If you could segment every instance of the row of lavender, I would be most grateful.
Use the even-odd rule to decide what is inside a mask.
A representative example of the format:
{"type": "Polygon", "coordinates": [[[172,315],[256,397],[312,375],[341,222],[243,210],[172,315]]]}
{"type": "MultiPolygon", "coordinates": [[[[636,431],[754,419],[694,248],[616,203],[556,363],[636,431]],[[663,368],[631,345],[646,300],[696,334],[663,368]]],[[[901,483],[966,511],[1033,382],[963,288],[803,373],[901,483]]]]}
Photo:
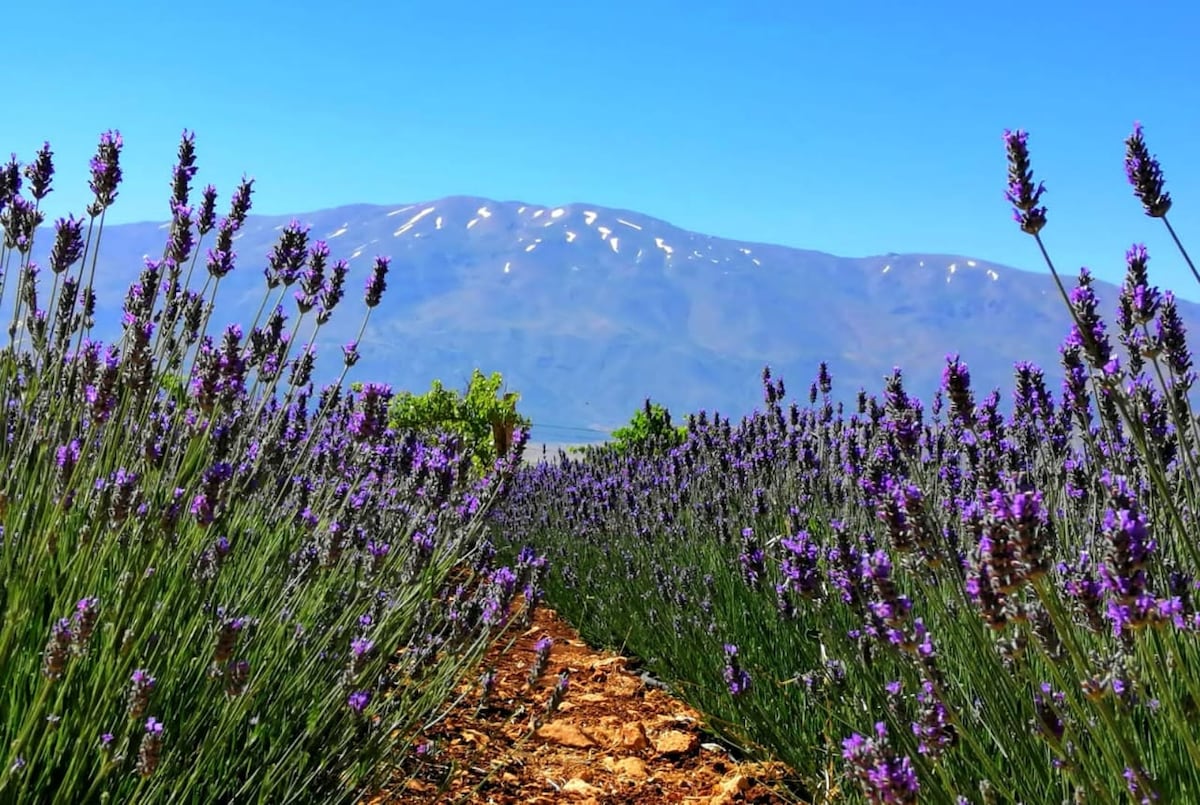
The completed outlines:
{"type": "MultiPolygon", "coordinates": [[[[947,359],[943,386],[927,408],[906,392],[898,369],[879,398],[861,393],[853,411],[831,403],[831,379],[823,366],[805,406],[785,402],[783,384],[764,372],[765,408],[739,423],[702,413],[689,418],[687,441],[666,453],[598,451],[525,470],[496,518],[501,531],[548,552],[547,599],[591,639],[627,649],[709,715],[717,732],[786,760],[797,770],[803,795],[815,802],[854,792],[872,802],[1047,802],[1196,801],[1200,792],[1200,611],[1197,598],[1200,440],[1189,394],[1195,375],[1174,299],[1148,282],[1146,251],[1131,248],[1113,336],[1104,325],[1086,270],[1072,291],[1058,283],[1075,323],[1061,350],[1066,380],[1057,394],[1034,365],[1017,365],[1009,415],[998,392],[978,395],[958,357],[947,359]]],[[[1046,213],[1031,175],[1025,134],[1008,132],[1009,196],[1021,229],[1041,242],[1046,213]]],[[[1127,141],[1127,174],[1147,214],[1165,221],[1171,201],[1138,127],[1127,141]]]]}
{"type": "MultiPolygon", "coordinates": [[[[185,132],[172,176],[169,236],[160,259],[149,259],[125,297],[120,339],[109,345],[93,340],[96,270],[106,212],[118,196],[123,140],[112,131],[103,135],[89,171],[94,199],[84,216],[57,219],[47,266],[31,258],[54,180],[53,154],[47,144],[31,162],[0,165],[0,295],[11,314],[8,345],[0,351],[0,674],[0,799],[7,801],[336,801],[353,799],[419,752],[421,729],[442,713],[455,690],[505,628],[513,596],[536,581],[539,564],[528,554],[512,567],[496,566],[481,521],[516,465],[501,462],[485,478],[471,472],[471,452],[448,439],[430,444],[386,429],[388,387],[335,385],[313,392],[314,341],[344,297],[351,269],[297,223],[285,228],[265,264],[266,289],[259,321],[209,332],[217,286],[235,265],[234,243],[251,207],[252,183],[243,180],[221,218],[211,184],[193,206],[194,138],[185,132]]],[[[384,292],[389,260],[380,257],[365,278],[363,326],[384,292]]],[[[357,358],[356,344],[344,348],[342,379],[357,358]]]]}

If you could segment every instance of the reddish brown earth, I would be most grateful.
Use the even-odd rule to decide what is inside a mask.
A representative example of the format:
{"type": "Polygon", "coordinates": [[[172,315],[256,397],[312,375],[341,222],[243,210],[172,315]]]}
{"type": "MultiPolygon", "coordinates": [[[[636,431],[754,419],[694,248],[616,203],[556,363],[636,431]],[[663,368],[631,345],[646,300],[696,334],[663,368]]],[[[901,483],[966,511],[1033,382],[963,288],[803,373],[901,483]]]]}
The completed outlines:
{"type": "Polygon", "coordinates": [[[478,694],[474,691],[426,736],[436,747],[427,759],[406,770],[388,790],[370,800],[371,805],[399,803],[541,804],[562,802],[586,805],[689,803],[704,805],[795,803],[782,786],[790,771],[780,763],[740,762],[701,734],[701,714],[626,669],[627,658],[591,649],[551,610],[540,606],[530,627],[506,653],[495,649],[489,660],[498,673],[490,707],[477,713],[478,694]],[[548,635],[554,642],[547,669],[532,689],[527,680],[536,641],[548,635]],[[544,705],[561,671],[569,672],[569,689],[555,713],[544,716],[544,705]],[[542,717],[540,727],[533,724],[534,715],[542,717]]]}

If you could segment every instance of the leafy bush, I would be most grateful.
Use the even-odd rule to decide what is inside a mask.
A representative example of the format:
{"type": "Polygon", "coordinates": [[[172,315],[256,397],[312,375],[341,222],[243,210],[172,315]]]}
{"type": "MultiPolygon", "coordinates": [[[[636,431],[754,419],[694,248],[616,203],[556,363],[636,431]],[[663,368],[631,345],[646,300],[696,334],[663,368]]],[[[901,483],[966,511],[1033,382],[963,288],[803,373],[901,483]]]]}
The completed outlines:
{"type": "Polygon", "coordinates": [[[628,424],[613,431],[611,445],[618,453],[660,453],[682,444],[687,437],[687,428],[683,426],[673,426],[669,409],[657,403],[653,403],[647,397],[643,407],[636,412],[628,424]]]}
{"type": "Polygon", "coordinates": [[[434,380],[429,391],[421,396],[403,391],[392,398],[388,410],[389,425],[394,429],[414,432],[427,436],[451,434],[463,440],[473,456],[476,470],[481,473],[490,471],[497,459],[506,456],[512,448],[514,429],[529,427],[530,421],[515,410],[521,395],[515,392],[503,392],[503,378],[497,371],[486,377],[479,369],[475,369],[465,392],[445,388],[439,380],[434,380]]]}
{"type": "MultiPolygon", "coordinates": [[[[85,217],[57,219],[44,273],[32,258],[54,169],[48,144],[29,165],[0,165],[0,255],[11,313],[10,342],[0,353],[0,522],[0,674],[5,702],[0,711],[0,801],[351,801],[408,757],[423,730],[505,627],[515,591],[536,583],[537,563],[528,555],[512,567],[496,567],[481,524],[512,465],[501,465],[481,479],[468,472],[473,456],[445,439],[423,444],[387,429],[390,388],[371,382],[352,392],[335,383],[314,394],[312,342],[342,300],[350,269],[296,221],[284,229],[269,256],[263,320],[210,333],[208,323],[217,289],[234,264],[233,242],[250,209],[252,184],[244,180],[233,194],[228,215],[218,219],[211,185],[193,207],[194,139],[185,131],[173,175],[169,238],[159,259],[149,259],[126,294],[118,343],[94,341],[96,251],[121,179],[121,135],[107,131],[91,164],[92,202],[85,217]],[[284,295],[297,300],[296,324],[287,327],[284,295]],[[293,350],[302,323],[311,331],[310,341],[293,350]]],[[[365,279],[366,316],[381,300],[389,260],[379,257],[365,279]]],[[[358,354],[352,343],[345,348],[343,376],[358,354]]]]}
{"type": "MultiPolygon", "coordinates": [[[[1149,283],[1146,250],[1137,244],[1127,252],[1113,343],[1085,269],[1070,292],[1049,264],[1074,323],[1061,349],[1065,378],[1060,396],[1051,393],[1040,368],[1017,364],[1011,414],[1002,414],[998,390],[977,398],[966,364],[949,356],[940,389],[928,407],[908,394],[897,369],[878,398],[862,392],[851,411],[831,402],[831,377],[822,365],[813,408],[784,403],[782,386],[765,376],[766,408],[738,422],[701,412],[680,448],[669,453],[598,451],[521,471],[512,495],[496,513],[497,533],[538,545],[552,561],[546,599],[592,640],[626,648],[710,716],[712,727],[738,743],[772,753],[796,768],[809,801],[827,801],[851,793],[871,802],[1200,802],[1200,740],[1193,726],[1200,703],[1200,464],[1200,435],[1190,396],[1196,374],[1175,299],[1149,283]]],[[[1024,133],[1006,133],[1010,197],[1021,229],[1034,237],[1044,255],[1042,186],[1033,181],[1024,133]]],[[[1165,221],[1171,202],[1138,127],[1127,141],[1127,174],[1146,213],[1165,221]]]]}

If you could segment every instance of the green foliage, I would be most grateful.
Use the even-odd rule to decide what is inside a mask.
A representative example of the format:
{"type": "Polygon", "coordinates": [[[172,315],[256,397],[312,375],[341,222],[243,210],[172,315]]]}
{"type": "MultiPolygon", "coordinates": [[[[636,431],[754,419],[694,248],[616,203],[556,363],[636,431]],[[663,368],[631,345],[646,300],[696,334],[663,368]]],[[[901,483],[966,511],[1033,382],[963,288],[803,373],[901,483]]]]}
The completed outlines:
{"type": "Polygon", "coordinates": [[[475,466],[479,472],[490,469],[497,458],[511,446],[511,436],[514,427],[528,427],[531,422],[516,409],[520,396],[517,392],[502,392],[504,382],[500,372],[485,375],[477,367],[464,393],[447,388],[438,379],[433,381],[429,391],[420,395],[405,391],[396,395],[389,405],[389,426],[398,430],[413,430],[428,436],[446,433],[460,437],[472,453],[475,466]]]}
{"type": "Polygon", "coordinates": [[[159,386],[165,393],[167,397],[171,399],[178,405],[187,405],[187,383],[185,379],[181,374],[175,373],[166,373],[159,379],[159,386]]]}
{"type": "Polygon", "coordinates": [[[631,452],[648,453],[664,452],[683,443],[687,436],[687,426],[673,426],[669,409],[657,403],[653,403],[647,398],[643,407],[636,412],[628,425],[614,430],[612,445],[617,452],[622,454],[631,452]]]}

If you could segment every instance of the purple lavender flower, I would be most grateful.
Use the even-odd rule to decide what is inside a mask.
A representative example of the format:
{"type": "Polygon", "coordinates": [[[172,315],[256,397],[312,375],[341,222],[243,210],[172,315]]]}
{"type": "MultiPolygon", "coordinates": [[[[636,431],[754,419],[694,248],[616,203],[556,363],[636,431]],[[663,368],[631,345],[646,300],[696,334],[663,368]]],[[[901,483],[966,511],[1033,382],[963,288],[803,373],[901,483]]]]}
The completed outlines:
{"type": "Polygon", "coordinates": [[[195,164],[196,158],[194,141],[195,134],[185,129],[182,133],[178,153],[178,162],[173,169],[171,205],[173,209],[187,204],[190,193],[190,183],[197,171],[195,164]]]}
{"type": "Polygon", "coordinates": [[[388,405],[392,395],[391,387],[385,384],[367,383],[363,388],[358,404],[351,416],[347,429],[356,440],[363,441],[375,440],[382,436],[387,427],[388,415],[388,405]]]}
{"type": "Polygon", "coordinates": [[[93,596],[89,596],[79,600],[76,605],[76,610],[73,616],[73,647],[77,653],[82,653],[89,644],[99,617],[99,599],[93,596]]]}
{"type": "Polygon", "coordinates": [[[109,504],[109,514],[110,522],[116,525],[123,523],[128,517],[129,513],[136,505],[139,499],[139,486],[140,476],[136,473],[128,471],[124,467],[120,467],[110,475],[109,486],[111,493],[109,504]]]}
{"type": "Polygon", "coordinates": [[[232,249],[223,249],[218,247],[216,248],[211,248],[207,250],[207,268],[210,274],[215,278],[219,279],[225,276],[231,272],[235,266],[236,254],[232,249]]]}
{"type": "Polygon", "coordinates": [[[224,689],[227,696],[233,698],[241,695],[247,690],[251,668],[249,662],[245,660],[237,660],[226,664],[224,671],[224,689]]]}
{"type": "Polygon", "coordinates": [[[292,220],[282,231],[279,239],[268,256],[268,266],[263,270],[270,288],[276,288],[281,284],[285,287],[292,285],[297,279],[305,262],[309,228],[296,220],[292,220]]]}
{"type": "Polygon", "coordinates": [[[883,494],[876,508],[876,518],[887,526],[891,546],[898,552],[905,554],[919,547],[931,564],[936,564],[940,558],[932,554],[933,537],[926,525],[923,510],[923,493],[915,484],[899,481],[889,476],[884,481],[883,494]]]}
{"type": "Polygon", "coordinates": [[[1160,165],[1156,157],[1150,154],[1143,137],[1143,130],[1140,123],[1135,122],[1132,134],[1126,140],[1125,168],[1127,177],[1144,209],[1147,216],[1160,218],[1165,216],[1171,207],[1172,201],[1169,193],[1164,191],[1164,181],[1160,165]]]}
{"type": "Polygon", "coordinates": [[[172,208],[172,222],[168,244],[166,250],[166,259],[175,266],[183,265],[191,255],[196,242],[192,227],[192,208],[184,204],[174,204],[172,208]]]}
{"type": "Polygon", "coordinates": [[[553,640],[548,636],[543,636],[534,644],[533,648],[535,656],[534,661],[530,668],[528,676],[528,681],[530,685],[534,685],[544,672],[548,662],[553,644],[553,640]]]}
{"type": "Polygon", "coordinates": [[[35,201],[39,201],[47,196],[51,191],[51,185],[54,172],[53,161],[53,153],[47,141],[38,151],[34,161],[25,167],[24,172],[26,177],[29,181],[29,194],[35,201]]]}
{"type": "Polygon", "coordinates": [[[791,538],[785,537],[779,542],[786,552],[780,564],[780,572],[784,580],[776,586],[777,600],[781,612],[786,616],[791,614],[795,607],[790,596],[794,594],[804,599],[813,599],[819,594],[821,582],[818,564],[821,552],[820,546],[804,529],[791,538]]]}
{"type": "Polygon", "coordinates": [[[218,631],[216,646],[214,650],[213,662],[217,665],[224,664],[232,655],[237,643],[239,636],[248,624],[247,618],[225,618],[218,631]]]}
{"type": "Polygon", "coordinates": [[[58,218],[55,224],[56,230],[56,237],[50,254],[49,265],[52,272],[56,274],[61,274],[79,260],[83,253],[84,245],[82,230],[83,219],[77,219],[71,214],[66,218],[58,218]]]}
{"type": "Polygon", "coordinates": [[[310,381],[315,362],[315,348],[307,344],[300,354],[291,362],[292,368],[289,378],[289,383],[294,387],[299,388],[305,386],[310,381]]]}
{"type": "Polygon", "coordinates": [[[765,555],[751,527],[741,529],[741,538],[743,549],[739,556],[739,561],[741,565],[743,576],[749,586],[758,586],[765,574],[765,555]]]}
{"type": "Polygon", "coordinates": [[[72,439],[71,441],[56,448],[55,457],[59,480],[64,484],[69,480],[81,456],[82,445],[79,439],[72,439]]]}
{"type": "Polygon", "coordinates": [[[957,743],[958,735],[944,703],[936,693],[934,684],[926,679],[916,697],[918,708],[918,719],[912,723],[912,730],[918,741],[918,752],[934,760],[942,756],[946,751],[957,743]]]}
{"type": "Polygon", "coordinates": [[[1123,775],[1130,793],[1139,805],[1149,805],[1159,799],[1159,795],[1155,788],[1152,780],[1144,769],[1127,768],[1123,771],[1123,775]]]}
{"type": "Polygon", "coordinates": [[[1069,600],[1073,602],[1075,610],[1083,616],[1084,621],[1092,631],[1099,633],[1104,629],[1102,616],[1104,587],[1096,576],[1091,558],[1088,552],[1080,552],[1078,559],[1074,563],[1060,562],[1056,568],[1063,579],[1063,590],[1069,600]]]}
{"type": "Polygon", "coordinates": [[[569,688],[569,670],[563,670],[558,675],[557,680],[545,705],[545,711],[546,715],[550,715],[554,713],[562,702],[569,688]]]}
{"type": "Polygon", "coordinates": [[[483,672],[480,677],[480,699],[478,707],[480,713],[486,706],[488,700],[493,693],[497,675],[495,669],[488,669],[483,672]]]}
{"type": "Polygon", "coordinates": [[[724,644],[725,666],[723,673],[723,677],[731,695],[735,697],[742,695],[751,687],[752,680],[748,672],[741,668],[738,659],[739,650],[737,646],[732,644],[724,644]]]}
{"type": "Polygon", "coordinates": [[[1173,293],[1168,291],[1163,294],[1156,324],[1156,346],[1163,354],[1176,384],[1185,388],[1189,387],[1195,379],[1192,370],[1192,358],[1187,344],[1186,329],[1178,312],[1176,299],[1173,293]]]}
{"type": "Polygon", "coordinates": [[[365,303],[368,308],[373,308],[379,304],[383,293],[386,289],[386,275],[389,268],[390,258],[384,257],[376,257],[372,272],[366,284],[365,293],[365,303]]]}
{"type": "Polygon", "coordinates": [[[391,546],[387,543],[372,539],[367,542],[366,549],[370,562],[369,561],[370,572],[374,573],[378,571],[384,561],[391,551],[391,546]]]}
{"type": "Polygon", "coordinates": [[[1014,218],[1024,232],[1036,236],[1046,224],[1046,208],[1037,206],[1045,189],[1043,183],[1033,184],[1033,180],[1027,143],[1028,134],[1021,130],[1011,131],[1005,129],[1004,138],[1008,159],[1008,169],[1009,183],[1004,197],[1013,205],[1014,218]]]}
{"type": "Polygon", "coordinates": [[[325,265],[329,255],[329,249],[327,243],[322,240],[315,242],[309,250],[308,263],[307,267],[300,278],[301,291],[308,301],[309,309],[313,305],[324,288],[325,282],[325,265]]]}
{"type": "Polygon", "coordinates": [[[145,732],[139,746],[137,769],[139,775],[145,777],[152,776],[159,764],[162,746],[162,736],[164,729],[164,725],[154,717],[149,717],[145,724],[145,732]]]}
{"type": "Polygon", "coordinates": [[[1040,687],[1040,693],[1034,693],[1034,704],[1037,717],[1034,727],[1056,747],[1060,744],[1065,732],[1065,726],[1056,708],[1065,705],[1065,697],[1063,693],[1054,691],[1050,684],[1043,682],[1040,687]]]}
{"type": "Polygon", "coordinates": [[[26,256],[32,249],[35,232],[44,219],[44,214],[32,203],[19,196],[14,196],[9,202],[7,209],[0,217],[0,226],[4,231],[4,244],[6,248],[14,249],[26,256]]]}
{"type": "Polygon", "coordinates": [[[910,757],[894,755],[887,742],[887,727],[882,721],[875,725],[875,736],[869,738],[855,732],[843,742],[843,756],[853,777],[858,780],[869,802],[881,805],[885,803],[916,803],[920,785],[910,757]]]}
{"type": "Polygon", "coordinates": [[[1149,257],[1144,244],[1135,244],[1126,252],[1126,261],[1127,267],[1125,280],[1122,290],[1122,294],[1128,294],[1133,315],[1131,323],[1135,326],[1145,325],[1154,319],[1157,314],[1161,298],[1158,288],[1149,285],[1147,264],[1149,257]]]}
{"type": "Polygon", "coordinates": [[[332,267],[330,277],[322,290],[319,302],[319,308],[317,318],[319,325],[327,322],[331,316],[334,309],[343,297],[345,280],[349,269],[348,263],[344,260],[338,260],[332,267]]]}
{"type": "Polygon", "coordinates": [[[94,200],[87,208],[89,216],[95,217],[105,211],[114,201],[117,196],[117,188],[122,178],[122,172],[120,166],[120,157],[123,141],[119,131],[109,130],[101,135],[96,155],[91,159],[91,178],[89,186],[94,195],[94,200]]]}
{"type": "Polygon", "coordinates": [[[970,375],[968,367],[960,359],[958,354],[947,356],[947,363],[942,376],[942,385],[950,402],[950,415],[964,422],[970,422],[974,411],[974,401],[970,386],[970,375]]]}
{"type": "Polygon", "coordinates": [[[230,210],[228,220],[235,231],[241,228],[251,207],[251,196],[253,192],[253,185],[255,180],[243,177],[231,198],[230,210]]]}
{"type": "Polygon", "coordinates": [[[1107,593],[1106,617],[1111,622],[1114,635],[1119,636],[1125,628],[1138,629],[1155,620],[1159,613],[1158,601],[1148,593],[1145,567],[1157,545],[1149,534],[1148,519],[1141,511],[1135,495],[1124,478],[1112,476],[1107,470],[1101,480],[1109,494],[1110,502],[1103,515],[1101,527],[1106,543],[1104,562],[1099,569],[1101,586],[1107,593]]]}
{"type": "Polygon", "coordinates": [[[490,581],[483,607],[483,622],[489,626],[497,624],[504,620],[518,583],[518,578],[516,574],[511,568],[504,566],[492,572],[490,581]]]}
{"type": "Polygon", "coordinates": [[[215,208],[217,197],[217,189],[209,183],[202,192],[202,199],[196,221],[198,234],[202,237],[212,230],[216,224],[215,215],[215,208]]]}
{"type": "Polygon", "coordinates": [[[60,679],[64,673],[74,639],[71,622],[68,618],[61,618],[52,627],[51,636],[43,652],[43,674],[50,679],[60,679]]]}
{"type": "Polygon", "coordinates": [[[18,160],[16,153],[10,155],[9,161],[0,166],[0,213],[19,193],[23,183],[21,168],[21,164],[18,160]]]}
{"type": "Polygon", "coordinates": [[[869,611],[887,626],[897,627],[905,621],[912,606],[911,600],[906,596],[900,594],[892,577],[893,566],[886,552],[878,549],[862,560],[862,569],[864,580],[869,582],[875,590],[876,595],[868,604],[869,611]]]}
{"type": "Polygon", "coordinates": [[[356,713],[361,714],[367,706],[371,699],[371,695],[370,691],[360,690],[350,694],[347,700],[348,706],[356,713]]]}
{"type": "Polygon", "coordinates": [[[147,670],[138,668],[134,671],[131,678],[131,686],[127,700],[127,712],[130,719],[137,720],[141,718],[149,704],[149,697],[156,684],[156,680],[147,670]]]}
{"type": "Polygon", "coordinates": [[[1113,355],[1104,324],[1098,313],[1098,302],[1093,289],[1093,278],[1087,268],[1081,268],[1077,285],[1069,294],[1069,300],[1074,313],[1072,328],[1066,342],[1066,346],[1079,347],[1093,368],[1103,373],[1103,377],[1110,378],[1116,376],[1119,371],[1119,361],[1113,355]]]}
{"type": "Polygon", "coordinates": [[[359,361],[358,343],[356,340],[343,345],[344,365],[347,367],[352,367],[359,361]]]}

